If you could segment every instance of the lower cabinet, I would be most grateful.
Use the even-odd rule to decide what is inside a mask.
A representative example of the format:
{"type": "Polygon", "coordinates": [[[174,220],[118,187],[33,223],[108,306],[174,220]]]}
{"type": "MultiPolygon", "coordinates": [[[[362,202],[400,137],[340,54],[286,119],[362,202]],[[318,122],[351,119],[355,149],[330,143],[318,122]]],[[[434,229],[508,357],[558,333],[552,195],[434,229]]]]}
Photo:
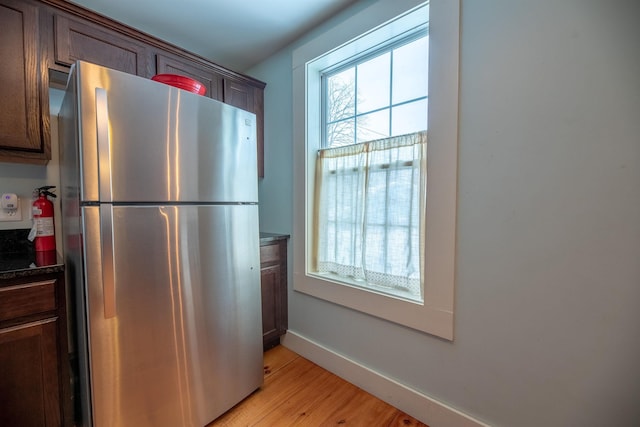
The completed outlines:
{"type": "Polygon", "coordinates": [[[286,333],[287,325],[287,239],[261,241],[260,253],[261,271],[262,307],[263,342],[264,351],[280,344],[280,337],[286,333]]]}
{"type": "Polygon", "coordinates": [[[61,273],[19,280],[15,279],[0,282],[0,401],[2,405],[0,412],[0,426],[72,426],[66,326],[64,284],[61,273]]]}

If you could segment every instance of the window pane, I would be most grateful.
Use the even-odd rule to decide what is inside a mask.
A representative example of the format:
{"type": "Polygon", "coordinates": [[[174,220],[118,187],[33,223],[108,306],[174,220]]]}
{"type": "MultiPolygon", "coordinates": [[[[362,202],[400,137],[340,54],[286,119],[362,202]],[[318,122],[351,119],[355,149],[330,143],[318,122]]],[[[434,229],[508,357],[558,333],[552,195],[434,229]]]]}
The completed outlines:
{"type": "Polygon", "coordinates": [[[354,144],[355,142],[355,119],[350,119],[327,125],[327,136],[326,134],[327,147],[336,147],[354,144]]]}
{"type": "Polygon", "coordinates": [[[360,64],[357,68],[357,83],[358,87],[357,92],[357,110],[358,114],[365,113],[380,108],[388,106],[390,102],[390,53],[386,53],[360,64]]]}
{"type": "Polygon", "coordinates": [[[425,130],[427,129],[427,110],[428,106],[426,98],[422,100],[406,104],[392,108],[392,136],[395,136],[425,130]]]}
{"type": "Polygon", "coordinates": [[[399,48],[393,51],[393,104],[404,102],[420,97],[428,96],[428,36],[426,36],[399,48]]]}
{"type": "Polygon", "coordinates": [[[326,100],[327,116],[327,121],[332,122],[351,117],[355,115],[355,67],[346,70],[327,78],[327,96],[326,100]]]}
{"type": "Polygon", "coordinates": [[[389,109],[384,109],[384,110],[360,116],[357,119],[357,143],[375,140],[389,136],[389,109]]]}

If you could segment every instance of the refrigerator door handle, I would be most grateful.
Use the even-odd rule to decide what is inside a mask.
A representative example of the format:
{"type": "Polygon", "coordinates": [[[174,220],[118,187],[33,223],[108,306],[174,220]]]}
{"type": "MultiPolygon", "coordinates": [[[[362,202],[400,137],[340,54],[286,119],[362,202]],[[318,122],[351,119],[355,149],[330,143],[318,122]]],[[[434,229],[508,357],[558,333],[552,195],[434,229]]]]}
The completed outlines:
{"type": "Polygon", "coordinates": [[[95,88],[96,112],[97,141],[98,151],[98,161],[99,195],[101,202],[112,202],[111,152],[111,147],[109,133],[109,118],[107,93],[105,89],[101,88],[95,88]]]}
{"type": "Polygon", "coordinates": [[[104,315],[105,319],[116,317],[116,289],[114,269],[113,221],[113,206],[109,204],[104,204],[100,206],[100,223],[102,270],[102,284],[104,308],[104,315]]]}

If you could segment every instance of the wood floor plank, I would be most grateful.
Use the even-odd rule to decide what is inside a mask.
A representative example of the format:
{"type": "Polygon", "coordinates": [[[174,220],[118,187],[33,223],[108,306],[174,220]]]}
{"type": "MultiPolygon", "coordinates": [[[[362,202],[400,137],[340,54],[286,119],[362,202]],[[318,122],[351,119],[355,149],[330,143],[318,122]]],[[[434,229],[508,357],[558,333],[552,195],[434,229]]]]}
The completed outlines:
{"type": "Polygon", "coordinates": [[[264,353],[265,379],[262,387],[212,423],[208,427],[273,427],[304,426],[315,427],[327,426],[398,427],[402,426],[429,427],[399,410],[282,346],[277,346],[264,353]]]}
{"type": "Polygon", "coordinates": [[[388,427],[428,427],[423,423],[408,415],[398,410],[393,418],[388,425],[388,427]]]}
{"type": "Polygon", "coordinates": [[[300,356],[287,348],[279,345],[264,353],[264,367],[265,379],[272,375],[279,370],[283,368],[300,356]]]}
{"type": "Polygon", "coordinates": [[[298,380],[305,377],[309,381],[314,381],[315,377],[325,372],[321,368],[305,359],[299,357],[286,365],[286,369],[280,369],[274,374],[265,379],[263,386],[231,410],[224,414],[209,425],[209,427],[236,426],[245,426],[253,425],[288,399],[303,389],[306,385],[298,380]]]}
{"type": "Polygon", "coordinates": [[[350,384],[346,385],[337,380],[337,377],[333,376],[330,382],[332,383],[326,392],[319,395],[319,399],[315,401],[308,407],[301,411],[299,411],[296,425],[318,426],[329,425],[338,425],[342,420],[339,412],[360,392],[358,388],[350,384]]]}
{"type": "Polygon", "coordinates": [[[386,426],[395,415],[396,409],[377,398],[350,384],[349,385],[357,389],[353,397],[336,408],[332,413],[328,414],[325,422],[318,425],[340,425],[345,424],[351,426],[386,426]]]}
{"type": "Polygon", "coordinates": [[[328,412],[341,402],[334,397],[337,391],[343,398],[346,397],[345,392],[354,392],[345,388],[335,387],[337,377],[327,371],[323,370],[322,376],[317,377],[315,381],[307,382],[308,386],[303,389],[297,394],[290,399],[284,402],[267,416],[261,420],[257,425],[267,427],[275,425],[281,426],[312,425],[314,424],[321,425],[326,418],[328,412]]]}

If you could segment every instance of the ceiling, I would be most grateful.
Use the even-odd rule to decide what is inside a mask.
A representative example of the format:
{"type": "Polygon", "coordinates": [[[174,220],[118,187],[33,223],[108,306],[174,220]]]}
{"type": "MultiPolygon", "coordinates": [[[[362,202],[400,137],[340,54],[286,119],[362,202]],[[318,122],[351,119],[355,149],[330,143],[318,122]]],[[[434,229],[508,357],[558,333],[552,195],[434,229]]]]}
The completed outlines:
{"type": "Polygon", "coordinates": [[[71,0],[77,4],[204,57],[220,65],[242,72],[265,59],[320,23],[358,0],[181,0],[71,0]]]}

